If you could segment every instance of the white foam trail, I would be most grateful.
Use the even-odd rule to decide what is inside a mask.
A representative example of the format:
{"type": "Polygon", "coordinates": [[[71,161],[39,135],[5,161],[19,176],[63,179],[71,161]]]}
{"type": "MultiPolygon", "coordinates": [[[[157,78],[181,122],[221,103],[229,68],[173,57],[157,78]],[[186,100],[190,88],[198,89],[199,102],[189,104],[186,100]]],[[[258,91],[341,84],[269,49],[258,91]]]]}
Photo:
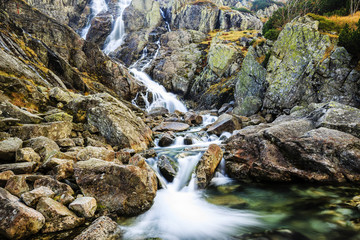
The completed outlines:
{"type": "MultiPolygon", "coordinates": [[[[158,237],[162,239],[170,240],[195,239],[228,239],[230,235],[240,233],[246,226],[255,226],[260,225],[256,215],[246,212],[213,205],[204,200],[200,192],[191,187],[184,187],[187,183],[193,170],[202,155],[201,154],[187,157],[179,160],[179,173],[175,178],[173,183],[169,184],[167,189],[159,190],[155,199],[154,204],[150,210],[138,218],[135,224],[125,229],[124,239],[132,239],[158,237]]],[[[194,185],[194,181],[188,185],[194,185]]]]}
{"type": "Polygon", "coordinates": [[[163,107],[168,108],[169,112],[173,112],[176,110],[178,110],[182,112],[187,112],[187,108],[186,107],[182,102],[177,99],[175,94],[167,92],[165,88],[161,85],[160,84],[155,82],[145,73],[138,70],[134,68],[133,68],[129,71],[134,74],[135,78],[139,80],[141,82],[146,86],[148,91],[152,93],[153,97],[153,101],[150,105],[146,107],[146,110],[149,111],[156,107],[163,107]]]}
{"type": "Polygon", "coordinates": [[[125,25],[123,19],[123,14],[125,9],[130,5],[131,1],[132,0],[119,0],[118,5],[118,17],[116,18],[114,26],[112,31],[105,41],[104,52],[104,53],[108,54],[120,47],[123,42],[126,33],[125,30],[125,25]]]}
{"type": "Polygon", "coordinates": [[[94,17],[103,12],[109,11],[108,10],[108,6],[105,0],[92,0],[91,3],[90,7],[91,9],[91,13],[90,18],[86,27],[82,30],[80,34],[83,39],[86,39],[87,34],[91,26],[91,22],[94,17]]]}

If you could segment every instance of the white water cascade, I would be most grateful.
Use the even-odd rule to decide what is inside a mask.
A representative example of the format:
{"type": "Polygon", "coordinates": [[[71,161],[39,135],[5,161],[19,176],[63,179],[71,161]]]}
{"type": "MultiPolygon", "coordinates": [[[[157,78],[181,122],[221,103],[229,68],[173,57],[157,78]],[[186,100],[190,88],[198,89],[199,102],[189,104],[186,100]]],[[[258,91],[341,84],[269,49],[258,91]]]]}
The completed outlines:
{"type": "Polygon", "coordinates": [[[125,25],[123,19],[123,14],[125,9],[131,4],[131,0],[119,0],[118,5],[118,14],[117,12],[118,17],[116,18],[114,26],[112,31],[105,41],[105,45],[103,51],[107,54],[111,53],[119,47],[120,47],[123,42],[125,35],[125,25]]]}
{"type": "MultiPolygon", "coordinates": [[[[128,227],[122,227],[125,231],[124,239],[135,239],[158,238],[168,240],[183,240],[190,239],[194,240],[211,239],[228,239],[232,236],[244,233],[250,227],[257,227],[261,226],[258,216],[248,211],[238,210],[228,208],[211,204],[206,201],[202,191],[196,189],[194,170],[204,151],[205,151],[210,144],[215,143],[219,144],[220,141],[218,137],[211,136],[196,144],[191,146],[198,150],[194,152],[188,152],[183,148],[188,146],[182,145],[181,141],[184,137],[178,136],[174,144],[171,146],[163,148],[157,148],[158,155],[164,154],[179,153],[174,157],[178,163],[179,169],[177,174],[172,183],[168,183],[166,189],[158,190],[154,203],[151,209],[136,219],[134,224],[128,227]]],[[[219,185],[223,185],[229,183],[230,179],[223,175],[221,171],[216,174],[215,180],[210,184],[219,185]]],[[[154,164],[153,168],[156,169],[156,163],[157,159],[149,160],[149,164],[154,164]]]]}
{"type": "Polygon", "coordinates": [[[92,0],[90,5],[91,11],[91,13],[86,27],[82,30],[80,34],[83,39],[86,39],[87,34],[91,26],[91,22],[94,17],[95,17],[100,13],[108,11],[108,6],[105,1],[106,0],[92,0]]]}

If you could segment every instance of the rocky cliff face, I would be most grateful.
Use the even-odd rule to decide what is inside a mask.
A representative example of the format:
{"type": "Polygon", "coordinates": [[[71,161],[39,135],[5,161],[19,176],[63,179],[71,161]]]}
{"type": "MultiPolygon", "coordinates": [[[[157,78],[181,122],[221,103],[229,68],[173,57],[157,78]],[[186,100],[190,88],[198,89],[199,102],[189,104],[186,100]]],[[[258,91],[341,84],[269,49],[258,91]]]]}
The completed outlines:
{"type": "Polygon", "coordinates": [[[34,7],[38,9],[45,14],[53,18],[58,22],[65,25],[68,25],[74,29],[78,30],[84,27],[86,23],[86,18],[90,13],[90,9],[88,6],[91,0],[31,0],[25,0],[29,5],[34,7]]]}
{"type": "MultiPolygon", "coordinates": [[[[121,97],[125,99],[131,99],[137,91],[138,85],[125,68],[102,53],[98,47],[82,39],[70,28],[57,22],[21,1],[8,1],[4,3],[4,9],[7,13],[2,13],[2,44],[4,47],[5,55],[11,55],[3,61],[13,61],[22,62],[21,65],[28,65],[22,67],[19,72],[24,71],[23,69],[27,69],[27,75],[32,74],[34,79],[43,86],[58,86],[85,92],[97,92],[99,89],[121,97]]],[[[8,68],[3,70],[9,75],[17,74],[14,69],[8,68]]],[[[7,66],[10,64],[1,64],[7,66]]]]}

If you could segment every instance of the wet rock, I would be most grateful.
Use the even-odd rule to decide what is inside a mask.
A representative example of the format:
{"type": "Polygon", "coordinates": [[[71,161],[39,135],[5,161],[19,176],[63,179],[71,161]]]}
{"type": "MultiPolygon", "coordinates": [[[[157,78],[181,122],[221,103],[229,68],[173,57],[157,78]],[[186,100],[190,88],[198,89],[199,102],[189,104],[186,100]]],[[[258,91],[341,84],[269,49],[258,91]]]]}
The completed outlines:
{"type": "Polygon", "coordinates": [[[35,172],[38,168],[38,163],[34,162],[21,162],[21,163],[3,164],[0,165],[0,172],[7,171],[9,170],[15,173],[16,174],[26,174],[35,172]]]}
{"type": "Polygon", "coordinates": [[[78,217],[72,212],[62,204],[52,199],[47,197],[42,197],[39,201],[37,205],[36,210],[40,212],[45,218],[45,224],[42,230],[43,233],[55,232],[65,230],[72,229],[84,223],[84,219],[78,217]]]}
{"type": "Polygon", "coordinates": [[[310,240],[309,238],[298,232],[293,231],[288,229],[278,229],[280,230],[275,230],[267,231],[259,233],[255,233],[245,234],[238,237],[235,239],[244,240],[310,240]]]}
{"type": "Polygon", "coordinates": [[[62,121],[64,122],[56,122],[40,124],[25,124],[21,126],[15,126],[10,128],[10,134],[17,137],[21,138],[22,140],[26,140],[28,139],[42,136],[45,137],[55,140],[66,138],[70,136],[72,128],[72,123],[70,122],[66,122],[62,121]]]}
{"type": "Polygon", "coordinates": [[[101,160],[110,161],[108,162],[114,161],[115,157],[115,152],[111,150],[109,150],[103,147],[96,147],[88,146],[82,150],[81,149],[77,155],[77,159],[80,161],[86,161],[92,158],[103,159],[101,160]]]}
{"type": "Polygon", "coordinates": [[[22,147],[23,142],[21,139],[17,138],[9,138],[0,142],[0,155],[1,163],[10,163],[15,162],[15,157],[16,151],[22,147]]]}
{"type": "Polygon", "coordinates": [[[121,238],[122,234],[118,227],[118,224],[106,216],[102,216],[93,221],[91,225],[82,232],[81,234],[74,238],[74,240],[106,240],[117,239],[121,238]]]}
{"type": "Polygon", "coordinates": [[[169,113],[168,109],[167,109],[163,107],[157,107],[152,109],[151,109],[148,114],[149,115],[154,117],[155,116],[164,116],[168,114],[169,114],[169,113]]]}
{"type": "Polygon", "coordinates": [[[177,122],[162,122],[162,123],[154,128],[153,131],[168,131],[179,132],[187,130],[190,126],[188,124],[177,122]]]}
{"type": "Polygon", "coordinates": [[[90,160],[78,162],[75,166],[75,175],[76,181],[82,192],[86,196],[90,196],[95,198],[99,205],[103,206],[102,210],[106,210],[120,214],[127,215],[137,215],[150,208],[156,193],[157,187],[157,183],[156,176],[152,170],[146,167],[142,168],[132,165],[121,165],[96,159],[90,159],[90,160]]]}
{"type": "Polygon", "coordinates": [[[74,161],[72,160],[53,158],[51,158],[45,162],[44,163],[41,168],[46,171],[49,175],[53,175],[54,176],[56,180],[62,180],[70,177],[73,176],[74,171],[73,169],[74,161]]]}
{"type": "Polygon", "coordinates": [[[68,185],[64,183],[58,181],[49,177],[46,177],[42,176],[40,177],[34,181],[34,188],[45,187],[47,187],[51,189],[55,194],[55,199],[61,203],[65,205],[66,205],[73,201],[74,197],[73,198],[74,193],[73,189],[68,185]]]}
{"type": "Polygon", "coordinates": [[[189,135],[186,135],[184,139],[184,144],[187,145],[192,145],[193,143],[193,136],[189,135]]]}
{"type": "Polygon", "coordinates": [[[13,239],[21,239],[36,233],[42,228],[45,222],[45,219],[43,215],[37,211],[33,209],[28,207],[20,202],[18,198],[10,194],[9,192],[2,188],[0,188],[0,206],[1,204],[0,213],[0,234],[8,238],[13,239]]]}
{"type": "Polygon", "coordinates": [[[35,162],[39,163],[41,161],[41,157],[31,148],[27,147],[26,148],[22,148],[17,150],[16,153],[16,158],[15,156],[16,162],[35,162]]]}
{"type": "Polygon", "coordinates": [[[174,143],[175,139],[175,135],[171,132],[167,132],[161,136],[158,144],[161,147],[165,147],[169,146],[174,143]]]}
{"type": "Polygon", "coordinates": [[[7,182],[11,177],[15,176],[15,175],[11,170],[7,170],[9,171],[0,172],[0,187],[5,187],[5,186],[7,182]]]}
{"type": "Polygon", "coordinates": [[[178,171],[178,166],[176,161],[164,155],[160,157],[157,163],[158,169],[159,167],[160,172],[164,177],[167,181],[172,182],[178,171]]]}
{"type": "Polygon", "coordinates": [[[223,155],[223,152],[219,146],[215,144],[211,144],[207,150],[203,155],[200,160],[196,168],[196,174],[197,184],[198,188],[203,189],[205,189],[209,184],[211,180],[215,173],[215,171],[217,167],[222,159],[223,155]]]}
{"type": "Polygon", "coordinates": [[[219,136],[224,132],[233,132],[233,131],[241,128],[241,124],[239,123],[238,119],[231,115],[227,114],[222,114],[214,123],[209,126],[207,132],[211,134],[214,134],[219,136]]]}
{"type": "Polygon", "coordinates": [[[7,101],[0,103],[0,110],[2,113],[1,115],[8,118],[15,118],[19,119],[21,123],[40,123],[42,120],[42,118],[36,115],[22,109],[14,105],[7,101]]]}
{"type": "Polygon", "coordinates": [[[143,154],[142,152],[142,156],[146,159],[151,158],[155,158],[157,155],[156,151],[153,149],[149,149],[151,150],[146,150],[143,154]]]}
{"type": "Polygon", "coordinates": [[[105,41],[107,37],[111,31],[112,23],[113,19],[111,15],[109,14],[102,14],[102,15],[94,17],[91,22],[91,26],[86,36],[86,40],[87,40],[94,43],[99,46],[104,46],[105,41]]]}
{"type": "Polygon", "coordinates": [[[24,146],[26,147],[30,147],[31,148],[40,155],[42,161],[46,160],[48,158],[58,152],[60,152],[60,149],[58,145],[53,140],[46,137],[41,136],[39,137],[32,138],[24,142],[24,146]]]}
{"type": "Polygon", "coordinates": [[[185,123],[186,123],[190,125],[198,125],[202,123],[203,121],[203,120],[202,116],[194,112],[187,112],[186,114],[185,112],[184,119],[185,123]]]}
{"type": "Polygon", "coordinates": [[[96,199],[92,197],[81,197],[79,198],[78,198],[69,205],[69,208],[80,215],[86,218],[90,218],[94,216],[97,206],[96,199]]]}
{"type": "Polygon", "coordinates": [[[22,193],[27,192],[29,191],[29,187],[27,183],[26,182],[26,177],[24,176],[18,175],[20,176],[14,176],[9,179],[6,184],[5,189],[15,196],[20,197],[22,193]]]}
{"type": "Polygon", "coordinates": [[[142,120],[135,115],[124,103],[107,94],[98,94],[79,98],[69,103],[69,108],[75,113],[82,113],[87,112],[86,116],[88,123],[98,128],[100,132],[107,140],[111,145],[117,145],[122,148],[132,148],[137,151],[148,149],[148,145],[152,144],[152,133],[142,120]]]}
{"type": "Polygon", "coordinates": [[[31,207],[37,206],[36,205],[40,198],[44,197],[48,197],[51,198],[55,196],[55,194],[50,188],[42,186],[43,187],[39,187],[25,193],[21,194],[21,200],[27,205],[31,207]]]}

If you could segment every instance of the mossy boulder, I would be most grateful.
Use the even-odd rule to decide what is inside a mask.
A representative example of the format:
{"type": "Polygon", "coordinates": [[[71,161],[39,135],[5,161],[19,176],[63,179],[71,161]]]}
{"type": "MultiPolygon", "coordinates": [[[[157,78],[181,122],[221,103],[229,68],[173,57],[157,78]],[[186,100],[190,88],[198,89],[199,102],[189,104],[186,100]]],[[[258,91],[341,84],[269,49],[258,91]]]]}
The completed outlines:
{"type": "Polygon", "coordinates": [[[250,116],[258,112],[262,106],[263,99],[265,91],[266,70],[257,60],[258,56],[254,48],[250,47],[246,56],[243,62],[241,70],[236,76],[237,82],[236,80],[235,96],[236,108],[234,109],[234,113],[239,115],[250,116]]]}

